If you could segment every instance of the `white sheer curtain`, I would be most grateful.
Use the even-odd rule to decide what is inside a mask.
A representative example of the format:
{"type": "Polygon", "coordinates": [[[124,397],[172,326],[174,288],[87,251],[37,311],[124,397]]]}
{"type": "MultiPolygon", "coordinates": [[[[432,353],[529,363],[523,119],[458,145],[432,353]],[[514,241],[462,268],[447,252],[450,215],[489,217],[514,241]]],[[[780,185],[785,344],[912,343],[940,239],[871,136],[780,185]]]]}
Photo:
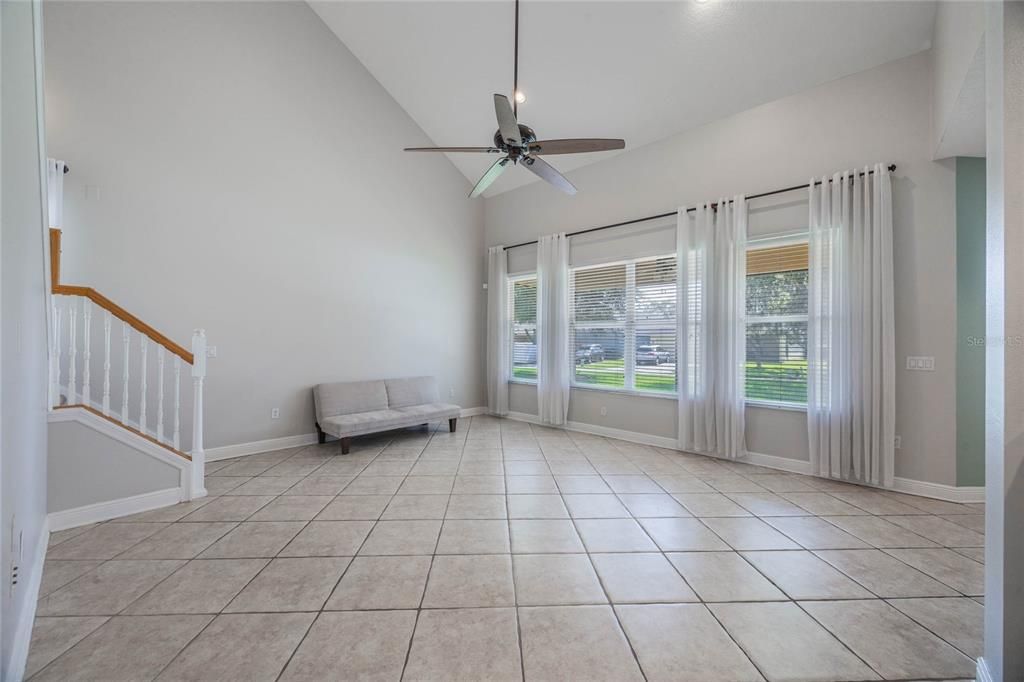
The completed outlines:
{"type": "Polygon", "coordinates": [[[60,227],[63,223],[63,186],[65,161],[47,158],[47,190],[49,227],[60,227]]]}
{"type": "Polygon", "coordinates": [[[573,367],[570,363],[568,339],[569,275],[568,271],[569,247],[568,237],[563,233],[541,237],[538,242],[537,270],[538,282],[537,307],[538,333],[538,395],[539,417],[544,424],[560,425],[566,423],[570,394],[570,373],[573,367]]]}
{"type": "Polygon", "coordinates": [[[894,387],[895,370],[891,176],[887,168],[879,163],[872,169],[839,173],[810,186],[808,365],[808,423],[811,463],[818,475],[888,486],[893,483],[895,418],[894,387]]]}
{"type": "Polygon", "coordinates": [[[488,408],[490,414],[498,416],[508,415],[509,336],[507,256],[504,246],[495,246],[488,249],[488,298],[487,321],[487,363],[486,367],[488,408]]]}
{"type": "Polygon", "coordinates": [[[677,360],[679,447],[684,450],[734,459],[745,454],[744,378],[745,374],[745,304],[747,202],[741,194],[731,200],[719,200],[717,210],[708,205],[699,206],[691,217],[683,206],[679,209],[677,228],[677,260],[679,312],[677,321],[679,345],[677,360]]]}

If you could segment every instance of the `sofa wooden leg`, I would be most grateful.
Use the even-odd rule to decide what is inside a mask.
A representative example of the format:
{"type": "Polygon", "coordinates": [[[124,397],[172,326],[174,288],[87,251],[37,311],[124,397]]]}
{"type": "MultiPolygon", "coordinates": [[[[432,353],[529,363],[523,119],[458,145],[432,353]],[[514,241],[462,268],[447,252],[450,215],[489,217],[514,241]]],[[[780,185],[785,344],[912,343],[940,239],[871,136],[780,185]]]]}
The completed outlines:
{"type": "Polygon", "coordinates": [[[317,434],[319,444],[324,444],[326,441],[326,436],[325,432],[321,430],[318,423],[315,423],[317,434]]]}
{"type": "Polygon", "coordinates": [[[448,420],[449,424],[449,431],[452,432],[456,432],[457,418],[451,418],[448,420]]]}
{"type": "Polygon", "coordinates": [[[340,439],[341,445],[341,453],[344,455],[349,454],[350,450],[350,437],[345,437],[340,439]]]}

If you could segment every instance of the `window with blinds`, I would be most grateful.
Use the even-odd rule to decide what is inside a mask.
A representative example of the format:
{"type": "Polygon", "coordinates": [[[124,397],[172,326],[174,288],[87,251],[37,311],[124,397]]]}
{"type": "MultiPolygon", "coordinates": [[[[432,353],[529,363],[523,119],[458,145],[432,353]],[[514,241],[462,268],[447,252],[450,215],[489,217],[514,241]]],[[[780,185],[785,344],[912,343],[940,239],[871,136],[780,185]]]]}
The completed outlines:
{"type": "Polygon", "coordinates": [[[509,340],[510,344],[511,376],[513,380],[535,382],[537,378],[537,279],[535,275],[510,278],[508,286],[508,305],[510,325],[509,340]]]}
{"type": "Polygon", "coordinates": [[[676,322],[676,271],[674,255],[573,269],[571,274],[570,351],[575,366],[574,385],[589,387],[661,392],[675,392],[676,322]]]}
{"type": "Polygon", "coordinates": [[[767,247],[750,247],[747,252],[746,355],[746,396],[747,400],[789,404],[806,404],[807,392],[808,246],[806,242],[767,247]]]}

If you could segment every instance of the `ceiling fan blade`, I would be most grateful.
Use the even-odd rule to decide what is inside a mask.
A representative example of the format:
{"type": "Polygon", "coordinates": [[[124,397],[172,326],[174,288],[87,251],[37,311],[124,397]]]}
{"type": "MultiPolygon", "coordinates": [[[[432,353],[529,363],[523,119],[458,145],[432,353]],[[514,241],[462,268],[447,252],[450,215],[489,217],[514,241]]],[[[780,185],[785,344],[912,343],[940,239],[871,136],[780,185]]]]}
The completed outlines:
{"type": "Polygon", "coordinates": [[[494,102],[497,121],[501,135],[507,144],[519,147],[523,144],[515,114],[507,97],[500,94],[494,94],[494,102]]]}
{"type": "Polygon", "coordinates": [[[492,147],[413,147],[411,148],[405,148],[404,151],[411,152],[454,152],[458,153],[462,152],[471,153],[501,153],[500,149],[492,147]]]}
{"type": "Polygon", "coordinates": [[[544,140],[530,143],[529,148],[530,153],[545,155],[593,152],[616,150],[625,148],[625,141],[620,139],[584,138],[566,139],[544,140]]]}
{"type": "Polygon", "coordinates": [[[527,157],[522,160],[524,167],[564,192],[571,195],[575,194],[577,190],[566,178],[553,167],[542,159],[538,157],[527,157]]]}
{"type": "Polygon", "coordinates": [[[487,170],[474,187],[469,196],[471,198],[475,198],[482,194],[503,172],[511,160],[506,156],[498,160],[487,170]]]}

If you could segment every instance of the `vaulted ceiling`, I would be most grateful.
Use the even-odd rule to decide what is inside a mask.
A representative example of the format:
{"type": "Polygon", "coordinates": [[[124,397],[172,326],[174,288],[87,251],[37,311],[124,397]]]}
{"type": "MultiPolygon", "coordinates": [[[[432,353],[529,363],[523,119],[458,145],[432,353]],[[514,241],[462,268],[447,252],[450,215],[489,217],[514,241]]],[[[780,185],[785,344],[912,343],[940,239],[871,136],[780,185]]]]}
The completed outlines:
{"type": "MultiPolygon", "coordinates": [[[[932,2],[763,2],[724,0],[655,2],[522,0],[520,36],[520,88],[529,99],[520,108],[520,121],[534,128],[540,139],[571,137],[623,137],[629,150],[702,124],[929,48],[936,9],[932,2]]],[[[437,145],[489,146],[496,128],[491,93],[511,94],[513,62],[513,1],[317,2],[309,4],[437,145]]],[[[486,155],[452,155],[451,160],[473,183],[495,159],[486,155]]],[[[516,170],[504,174],[486,194],[493,195],[536,180],[532,174],[516,170]]],[[[552,164],[565,171],[608,158],[611,153],[550,157],[552,164]]]]}

